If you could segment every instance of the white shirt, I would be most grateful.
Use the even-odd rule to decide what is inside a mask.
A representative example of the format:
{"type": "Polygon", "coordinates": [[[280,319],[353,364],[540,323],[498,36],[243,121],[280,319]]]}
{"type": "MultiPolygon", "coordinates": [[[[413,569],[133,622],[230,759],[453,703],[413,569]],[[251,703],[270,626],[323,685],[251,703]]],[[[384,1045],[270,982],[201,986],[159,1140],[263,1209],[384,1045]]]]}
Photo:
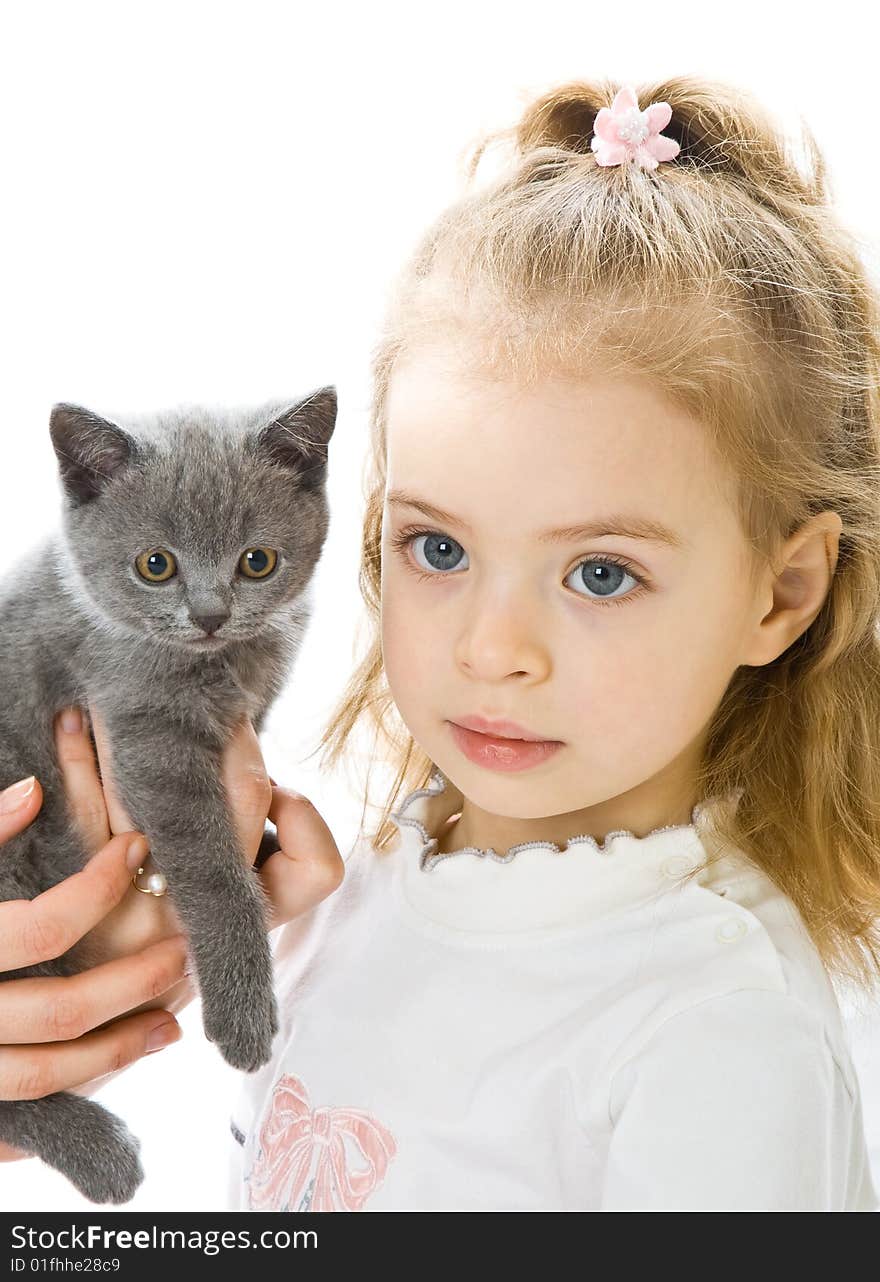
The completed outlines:
{"type": "Polygon", "coordinates": [[[245,1079],[232,1115],[230,1208],[263,1210],[875,1209],[858,1082],[834,989],[792,902],[738,851],[707,870],[703,807],[695,807],[690,824],[657,829],[641,838],[627,832],[572,837],[562,849],[549,842],[526,842],[504,855],[472,848],[438,854],[436,833],[461,806],[461,793],[437,770],[426,789],[412,791],[394,815],[401,837],[394,850],[377,853],[361,834],[346,861],[345,881],[333,895],[282,930],[275,959],[281,1022],[269,1064],[245,1079]]]}

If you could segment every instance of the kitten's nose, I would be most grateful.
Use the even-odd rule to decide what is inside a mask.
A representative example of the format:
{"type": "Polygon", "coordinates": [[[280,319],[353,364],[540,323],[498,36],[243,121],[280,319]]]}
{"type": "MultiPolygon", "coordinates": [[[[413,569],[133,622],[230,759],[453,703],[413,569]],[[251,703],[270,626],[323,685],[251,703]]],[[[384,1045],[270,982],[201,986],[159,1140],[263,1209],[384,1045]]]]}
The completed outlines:
{"type": "Polygon", "coordinates": [[[229,611],[204,614],[191,616],[194,623],[204,630],[209,635],[213,634],[229,617],[229,611]]]}

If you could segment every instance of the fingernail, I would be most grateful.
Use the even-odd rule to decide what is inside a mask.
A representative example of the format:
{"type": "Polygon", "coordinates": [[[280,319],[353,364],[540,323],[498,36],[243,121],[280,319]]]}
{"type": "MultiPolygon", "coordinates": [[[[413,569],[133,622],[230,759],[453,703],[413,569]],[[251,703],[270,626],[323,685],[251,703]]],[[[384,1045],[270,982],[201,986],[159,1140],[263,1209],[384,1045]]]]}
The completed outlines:
{"type": "Polygon", "coordinates": [[[4,790],[0,795],[0,813],[5,814],[13,812],[21,807],[32,792],[36,781],[35,776],[29,776],[4,790]]]}
{"type": "Polygon", "coordinates": [[[182,1032],[176,1021],[172,1019],[155,1027],[148,1033],[145,1044],[147,1053],[153,1053],[178,1040],[182,1032]]]}
{"type": "Polygon", "coordinates": [[[64,732],[73,734],[81,733],[83,726],[81,713],[79,707],[72,707],[63,711],[61,718],[61,725],[64,732]]]}
{"type": "Polygon", "coordinates": [[[149,846],[146,840],[141,834],[134,838],[127,851],[126,856],[126,864],[130,871],[135,872],[141,867],[149,852],[149,846]]]}

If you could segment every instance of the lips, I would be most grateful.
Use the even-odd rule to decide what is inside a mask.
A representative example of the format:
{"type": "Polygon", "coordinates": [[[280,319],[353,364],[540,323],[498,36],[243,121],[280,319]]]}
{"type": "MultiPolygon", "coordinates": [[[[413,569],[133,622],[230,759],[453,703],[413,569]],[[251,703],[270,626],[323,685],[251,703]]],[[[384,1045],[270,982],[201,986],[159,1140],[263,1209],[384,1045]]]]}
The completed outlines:
{"type": "MultiPolygon", "coordinates": [[[[538,766],[560,751],[564,745],[561,741],[526,739],[491,734],[469,728],[450,720],[449,725],[453,740],[463,755],[475,764],[494,771],[507,772],[518,772],[538,766]]],[[[512,723],[501,723],[509,728],[512,723]]],[[[515,727],[522,732],[523,728],[515,727]]]]}
{"type": "Polygon", "coordinates": [[[528,742],[560,742],[531,732],[524,727],[511,721],[500,719],[490,719],[475,715],[467,717],[457,718],[453,723],[465,728],[496,738],[527,741],[528,742]]]}

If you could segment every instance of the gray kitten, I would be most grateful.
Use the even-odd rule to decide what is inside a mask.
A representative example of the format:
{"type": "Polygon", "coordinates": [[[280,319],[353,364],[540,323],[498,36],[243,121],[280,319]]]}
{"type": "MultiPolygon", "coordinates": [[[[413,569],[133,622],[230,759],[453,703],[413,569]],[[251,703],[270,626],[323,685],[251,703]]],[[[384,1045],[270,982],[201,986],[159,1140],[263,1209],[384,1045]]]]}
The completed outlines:
{"type": "MultiPolygon", "coordinates": [[[[250,1072],[267,1062],[277,1025],[264,890],[240,852],[222,782],[221,755],[236,725],[247,716],[257,731],[288,677],[311,613],[308,590],[330,522],[325,488],[328,448],[338,413],[335,388],[328,385],[296,403],[276,402],[239,414],[190,407],[118,424],[73,404],[55,405],[49,424],[66,500],[60,532],[14,568],[0,586],[0,789],[32,773],[39,778],[46,799],[35,821],[0,851],[0,900],[30,899],[82,868],[87,857],[73,824],[55,754],[52,719],[67,704],[94,705],[106,724],[118,793],[136,828],[144,833],[189,938],[201,995],[205,1031],[231,1065],[250,1072]]],[[[119,1119],[97,1103],[68,1091],[33,1100],[0,1101],[0,1140],[33,1154],[63,1173],[89,1200],[119,1202],[129,1200],[143,1178],[138,1142],[119,1119]]],[[[71,975],[94,963],[84,940],[56,959],[1,975],[0,980],[36,975],[71,975]]],[[[258,864],[278,845],[267,831],[258,864]]]]}

